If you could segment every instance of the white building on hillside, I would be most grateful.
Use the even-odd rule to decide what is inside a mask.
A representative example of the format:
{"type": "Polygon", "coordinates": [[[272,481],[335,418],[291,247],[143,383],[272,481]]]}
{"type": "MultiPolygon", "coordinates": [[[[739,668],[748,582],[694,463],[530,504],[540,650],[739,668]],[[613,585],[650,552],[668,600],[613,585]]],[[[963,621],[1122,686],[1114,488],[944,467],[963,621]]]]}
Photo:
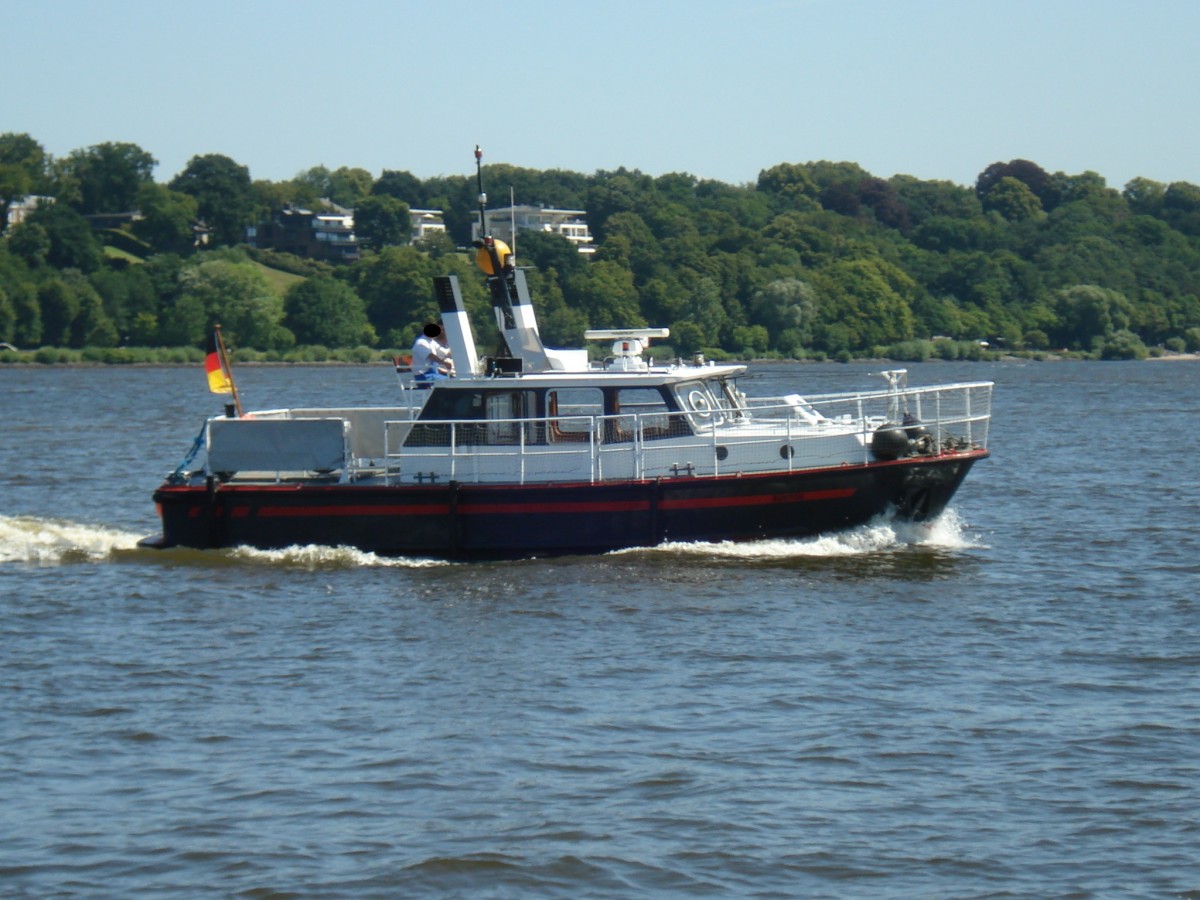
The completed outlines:
{"type": "Polygon", "coordinates": [[[416,243],[434,234],[447,232],[443,217],[443,211],[439,209],[422,209],[410,208],[409,213],[412,228],[411,233],[411,242],[416,243]]]}
{"type": "Polygon", "coordinates": [[[41,205],[46,205],[54,203],[56,198],[49,196],[29,195],[12,200],[9,206],[7,217],[7,226],[11,227],[25,221],[26,217],[41,205]]]}
{"type": "MultiPolygon", "coordinates": [[[[514,237],[514,232],[535,231],[558,234],[577,246],[579,252],[589,254],[596,251],[586,220],[586,211],[529,205],[518,205],[489,210],[485,214],[488,231],[494,237],[503,241],[511,246],[519,241],[519,235],[514,237]]],[[[475,241],[480,237],[478,221],[472,225],[472,237],[475,241]]]]}

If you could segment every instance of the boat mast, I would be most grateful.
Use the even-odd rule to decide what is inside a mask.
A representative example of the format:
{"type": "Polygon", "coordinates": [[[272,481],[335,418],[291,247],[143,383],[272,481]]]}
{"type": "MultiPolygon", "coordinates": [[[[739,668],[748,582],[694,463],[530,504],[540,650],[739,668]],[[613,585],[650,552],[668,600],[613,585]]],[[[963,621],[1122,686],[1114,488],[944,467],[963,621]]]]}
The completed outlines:
{"type": "MultiPolygon", "coordinates": [[[[493,308],[497,315],[498,326],[505,335],[516,327],[513,309],[513,302],[505,276],[506,269],[495,240],[488,232],[486,218],[487,195],[484,190],[482,178],[482,160],[483,152],[480,146],[476,145],[475,150],[479,212],[479,240],[476,245],[490,264],[490,271],[477,256],[477,261],[488,276],[488,282],[492,296],[493,308]]],[[[516,355],[514,349],[509,346],[510,355],[516,355]]]]}

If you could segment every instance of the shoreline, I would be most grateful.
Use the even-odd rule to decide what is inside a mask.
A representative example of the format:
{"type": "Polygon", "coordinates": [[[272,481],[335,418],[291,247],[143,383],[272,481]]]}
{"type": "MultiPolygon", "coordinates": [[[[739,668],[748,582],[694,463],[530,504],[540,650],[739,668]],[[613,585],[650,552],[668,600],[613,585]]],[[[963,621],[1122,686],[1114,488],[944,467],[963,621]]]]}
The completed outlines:
{"type": "MultiPolygon", "coordinates": [[[[808,360],[768,358],[743,360],[732,359],[713,362],[749,365],[778,365],[791,364],[814,365],[844,365],[852,363],[898,365],[902,366],[970,362],[1041,363],[1148,362],[1200,362],[1200,353],[1169,353],[1159,356],[1149,356],[1140,360],[1110,360],[1092,359],[1048,353],[1039,357],[1029,356],[1001,355],[993,359],[973,360],[949,360],[938,358],[911,360],[875,357],[854,358],[845,363],[835,360],[808,360]]],[[[0,371],[9,368],[121,368],[134,369],[191,368],[202,366],[202,362],[115,362],[95,361],[44,362],[32,360],[0,361],[0,371]]],[[[379,365],[391,367],[392,361],[381,359],[367,362],[336,360],[310,361],[249,361],[236,363],[237,368],[268,367],[365,367],[379,365]]]]}

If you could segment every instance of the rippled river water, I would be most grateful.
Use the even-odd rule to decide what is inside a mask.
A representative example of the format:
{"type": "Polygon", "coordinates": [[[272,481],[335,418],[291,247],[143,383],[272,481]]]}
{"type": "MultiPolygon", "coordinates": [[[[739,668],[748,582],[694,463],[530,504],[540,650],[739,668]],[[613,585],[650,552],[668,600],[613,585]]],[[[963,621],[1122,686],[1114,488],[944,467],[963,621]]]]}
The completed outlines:
{"type": "MultiPolygon", "coordinates": [[[[742,545],[669,546],[595,557],[471,565],[381,559],[344,550],[153,552],[134,545],[157,528],[149,493],[185,452],[215,399],[192,369],[0,369],[0,896],[638,897],[670,895],[808,897],[1140,896],[1200,898],[1200,460],[1200,363],[1143,362],[914,365],[909,381],[996,380],[990,459],[975,466],[947,515],[930,528],[875,524],[835,538],[742,545]]],[[[385,367],[245,369],[238,376],[248,406],[385,402],[393,387],[385,367]]],[[[752,368],[748,393],[820,392],[877,384],[866,365],[752,368]]]]}

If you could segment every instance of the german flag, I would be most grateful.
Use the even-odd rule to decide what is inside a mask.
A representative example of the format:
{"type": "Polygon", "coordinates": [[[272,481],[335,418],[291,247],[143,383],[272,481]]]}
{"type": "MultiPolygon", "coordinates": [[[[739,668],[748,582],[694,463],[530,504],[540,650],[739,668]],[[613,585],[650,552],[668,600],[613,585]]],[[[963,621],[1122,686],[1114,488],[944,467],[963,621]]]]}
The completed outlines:
{"type": "Polygon", "coordinates": [[[212,393],[225,394],[233,394],[232,380],[224,361],[215,330],[209,334],[206,350],[205,365],[209,388],[212,393]]]}

